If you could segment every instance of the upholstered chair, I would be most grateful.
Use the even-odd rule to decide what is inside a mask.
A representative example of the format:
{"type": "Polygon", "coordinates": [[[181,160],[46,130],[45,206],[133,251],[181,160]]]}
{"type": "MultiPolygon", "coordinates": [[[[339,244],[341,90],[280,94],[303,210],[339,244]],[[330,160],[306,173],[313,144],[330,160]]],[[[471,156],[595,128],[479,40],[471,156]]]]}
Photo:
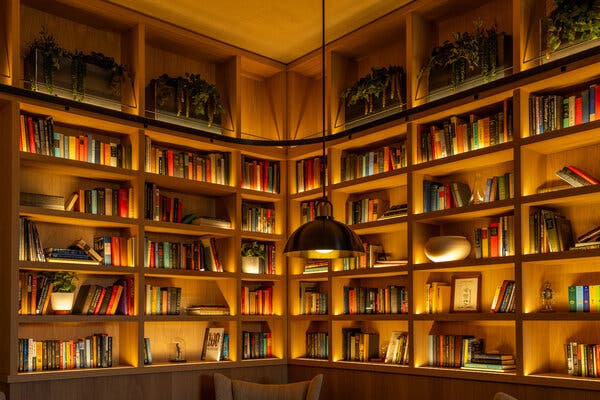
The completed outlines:
{"type": "Polygon", "coordinates": [[[322,374],[315,376],[312,380],[285,384],[260,384],[239,380],[231,379],[219,373],[214,374],[215,400],[318,400],[320,395],[323,378],[322,374]]]}
{"type": "Polygon", "coordinates": [[[514,397],[503,392],[497,392],[494,397],[493,400],[519,400],[514,397]]]}

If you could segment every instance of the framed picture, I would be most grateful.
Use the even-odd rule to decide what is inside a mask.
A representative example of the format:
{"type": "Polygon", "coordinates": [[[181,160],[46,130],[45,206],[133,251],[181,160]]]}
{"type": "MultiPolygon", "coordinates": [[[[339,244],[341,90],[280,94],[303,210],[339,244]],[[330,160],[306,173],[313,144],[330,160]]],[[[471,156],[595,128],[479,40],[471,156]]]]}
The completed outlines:
{"type": "Polygon", "coordinates": [[[453,275],[451,285],[451,312],[480,312],[481,308],[481,274],[477,273],[472,274],[467,274],[453,275]]]}

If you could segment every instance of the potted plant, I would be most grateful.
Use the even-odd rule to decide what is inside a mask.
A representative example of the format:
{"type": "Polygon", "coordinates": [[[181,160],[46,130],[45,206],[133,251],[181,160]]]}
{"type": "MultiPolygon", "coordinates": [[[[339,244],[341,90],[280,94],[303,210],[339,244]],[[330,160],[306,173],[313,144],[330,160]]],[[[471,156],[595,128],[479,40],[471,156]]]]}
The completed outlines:
{"type": "Polygon", "coordinates": [[[76,51],[70,54],[71,66],[71,79],[73,99],[79,101],[83,101],[85,96],[86,92],[95,96],[110,99],[117,101],[121,101],[121,86],[130,76],[127,66],[117,63],[113,57],[110,57],[98,52],[91,52],[89,55],[80,51],[76,51]]]}
{"type": "Polygon", "coordinates": [[[482,77],[484,84],[494,79],[500,67],[506,67],[512,64],[510,37],[503,34],[498,34],[496,25],[485,29],[481,21],[475,21],[475,32],[453,32],[453,41],[447,40],[432,50],[430,57],[420,70],[418,76],[419,82],[426,77],[429,83],[429,92],[449,85],[453,90],[470,78],[482,77]]]}
{"type": "Polygon", "coordinates": [[[154,117],[156,117],[156,111],[166,112],[178,118],[193,119],[205,121],[209,128],[215,124],[219,124],[221,115],[224,111],[219,91],[215,86],[202,79],[199,74],[194,74],[186,73],[185,76],[171,77],[165,74],[151,80],[146,92],[147,96],[147,105],[150,110],[155,110],[154,117]]]}
{"type": "Polygon", "coordinates": [[[51,297],[50,299],[52,308],[55,314],[70,314],[73,305],[74,293],[76,286],[73,282],[79,279],[78,278],[75,272],[60,271],[52,273],[51,278],[53,283],[51,297]]]}
{"type": "Polygon", "coordinates": [[[590,1],[574,0],[554,0],[556,8],[545,18],[541,21],[545,26],[545,54],[548,59],[553,51],[554,52],[562,47],[595,39],[600,37],[600,2],[592,0],[590,1]]]}
{"type": "Polygon", "coordinates": [[[26,52],[25,57],[26,62],[25,64],[26,76],[32,90],[38,90],[38,85],[39,81],[37,76],[39,65],[43,76],[43,82],[45,83],[47,92],[51,94],[54,92],[54,79],[56,71],[60,69],[64,59],[68,53],[64,48],[60,47],[52,34],[48,33],[44,26],[40,33],[40,37],[30,43],[26,52]]]}
{"type": "Polygon", "coordinates": [[[341,101],[340,106],[343,104],[345,108],[345,120],[348,122],[382,110],[388,107],[398,104],[402,105],[405,91],[405,76],[404,69],[400,66],[390,66],[382,68],[373,68],[369,74],[361,78],[352,86],[344,90],[340,95],[341,101]]]}
{"type": "Polygon", "coordinates": [[[256,274],[260,273],[261,269],[261,263],[264,263],[266,260],[266,248],[265,244],[257,241],[253,241],[251,242],[246,242],[242,245],[241,249],[242,263],[242,272],[247,273],[251,273],[256,274]]]}

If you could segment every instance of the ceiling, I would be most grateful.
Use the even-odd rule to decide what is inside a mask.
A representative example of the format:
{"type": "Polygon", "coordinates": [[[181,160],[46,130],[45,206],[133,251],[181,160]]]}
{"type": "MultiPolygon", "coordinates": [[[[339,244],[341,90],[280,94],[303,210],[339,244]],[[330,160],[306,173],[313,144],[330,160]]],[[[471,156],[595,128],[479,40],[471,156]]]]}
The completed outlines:
{"type": "MultiPolygon", "coordinates": [[[[185,28],[235,46],[284,63],[288,63],[320,47],[322,31],[321,9],[322,5],[321,0],[123,0],[107,0],[150,16],[185,28]]],[[[326,42],[330,42],[406,4],[412,0],[331,0],[326,3],[326,42]]]]}

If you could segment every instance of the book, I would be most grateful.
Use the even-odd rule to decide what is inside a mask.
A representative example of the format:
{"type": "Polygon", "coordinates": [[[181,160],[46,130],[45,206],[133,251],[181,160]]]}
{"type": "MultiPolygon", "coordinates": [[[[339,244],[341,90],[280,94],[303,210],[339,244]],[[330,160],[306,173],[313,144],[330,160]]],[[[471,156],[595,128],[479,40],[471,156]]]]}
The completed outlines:
{"type": "Polygon", "coordinates": [[[82,239],[77,239],[73,244],[73,245],[87,253],[90,257],[90,258],[98,262],[103,262],[104,260],[102,256],[91,247],[89,245],[86,241],[82,239]]]}
{"type": "Polygon", "coordinates": [[[224,328],[214,327],[206,328],[204,344],[202,354],[202,359],[209,361],[219,361],[221,360],[223,341],[224,332],[224,328]]]}
{"type": "Polygon", "coordinates": [[[65,202],[63,196],[57,196],[34,193],[20,192],[20,205],[25,206],[39,207],[44,208],[61,211],[65,210],[65,202]]]}
{"type": "Polygon", "coordinates": [[[145,337],[144,340],[144,364],[147,365],[151,365],[153,361],[152,358],[151,343],[150,338],[145,337]]]}
{"type": "Polygon", "coordinates": [[[190,306],[186,308],[186,312],[190,315],[230,315],[230,308],[226,305],[198,305],[194,306],[190,306]]]}
{"type": "Polygon", "coordinates": [[[473,370],[491,371],[496,372],[513,372],[517,367],[513,364],[507,365],[501,364],[479,363],[475,363],[469,362],[471,363],[465,363],[460,369],[473,370]]]}

